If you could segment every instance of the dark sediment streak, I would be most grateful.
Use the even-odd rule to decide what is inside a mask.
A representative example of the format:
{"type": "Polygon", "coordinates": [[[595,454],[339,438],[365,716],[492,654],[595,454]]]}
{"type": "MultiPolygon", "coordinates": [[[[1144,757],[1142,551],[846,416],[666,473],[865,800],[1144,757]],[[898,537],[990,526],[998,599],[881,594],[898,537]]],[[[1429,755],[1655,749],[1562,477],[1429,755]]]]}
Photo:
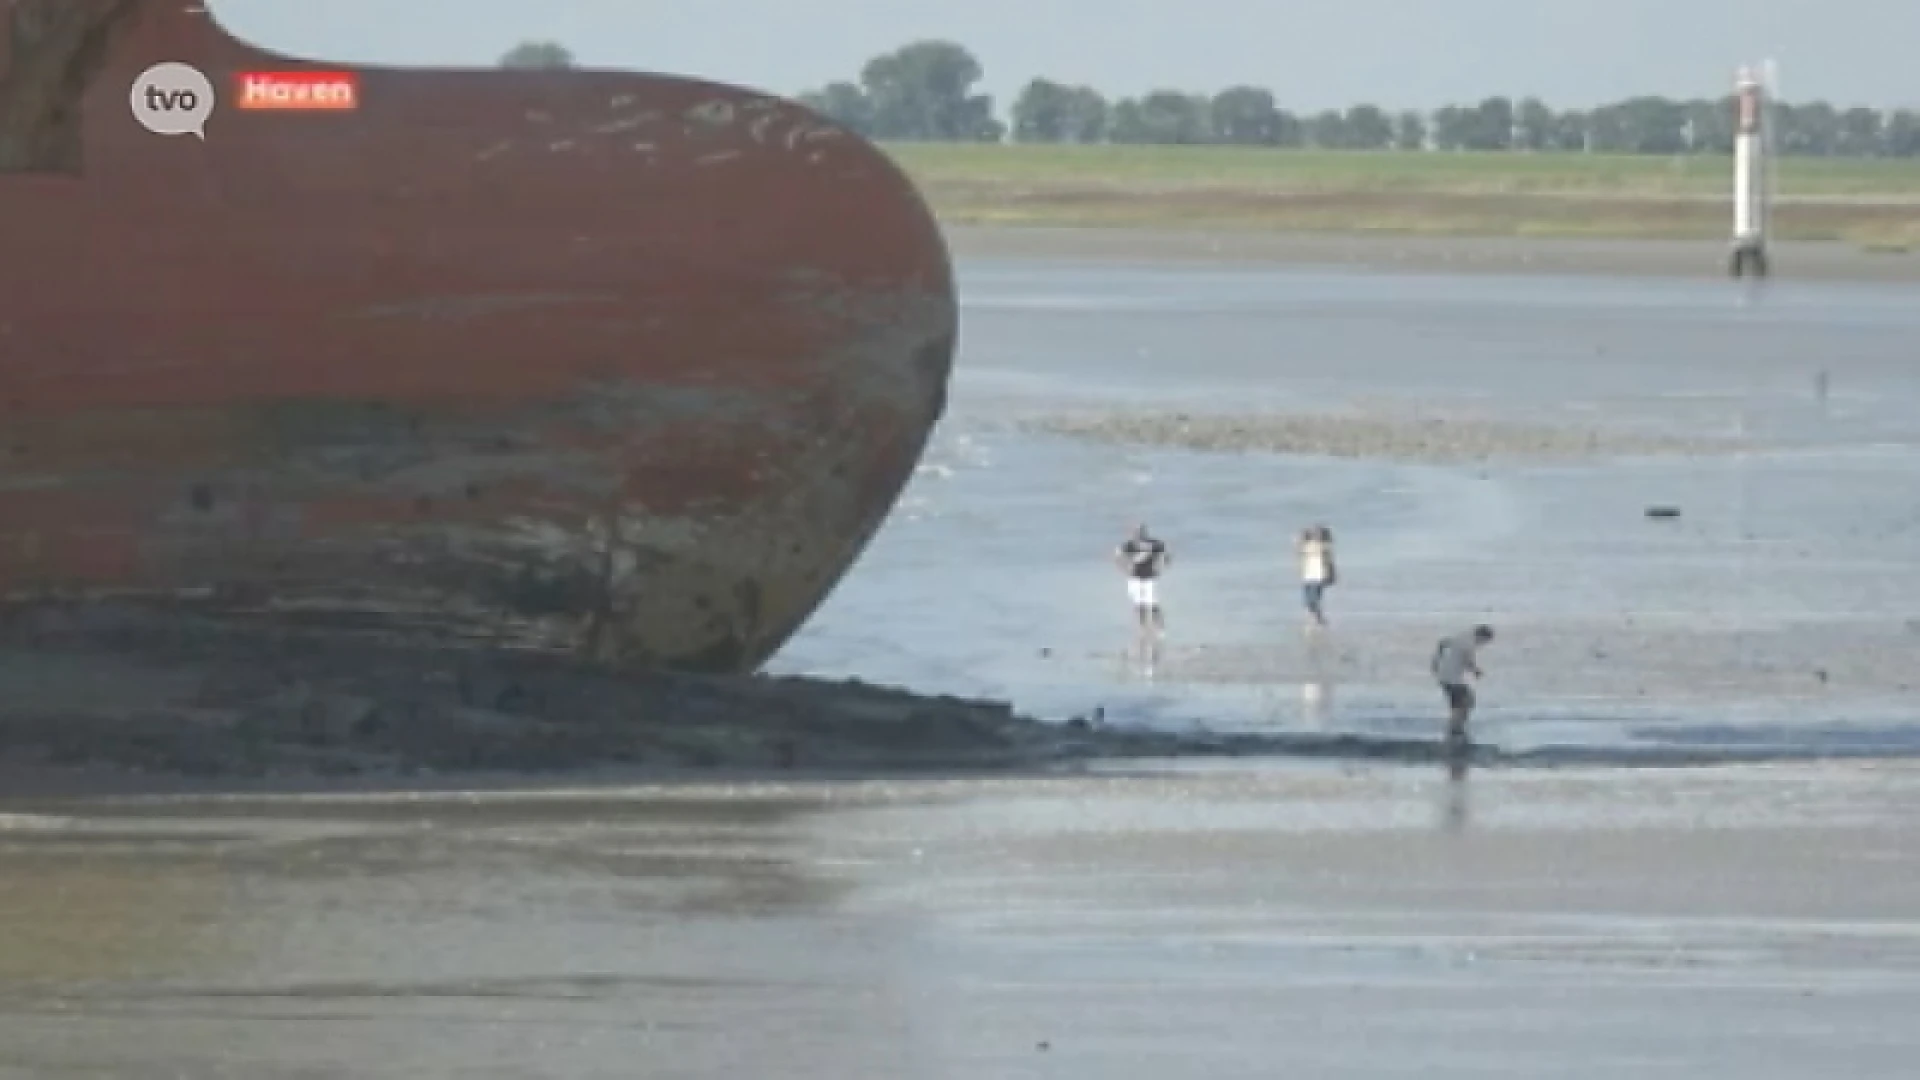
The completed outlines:
{"type": "Polygon", "coordinates": [[[1670,766],[1920,755],[1920,745],[1874,738],[1793,745],[1777,740],[1716,740],[1714,745],[1644,743],[1617,747],[1546,747],[1514,752],[1479,744],[1458,755],[1438,740],[1337,733],[1165,731],[1023,717],[1005,703],[923,695],[850,681],[612,671],[548,652],[401,640],[391,636],[91,605],[73,612],[16,621],[0,634],[0,764],[12,773],[85,769],[210,782],[311,778],[404,778],[428,773],[509,776],[578,774],[611,768],[673,774],[1057,769],[1120,759],[1279,757],[1390,764],[1455,763],[1487,767],[1670,766]]]}
{"type": "Polygon", "coordinates": [[[474,774],[554,774],[620,767],[674,772],[822,770],[863,772],[1016,768],[1095,758],[1220,752],[1211,739],[1079,728],[1021,717],[1006,703],[929,696],[853,682],[610,670],[551,652],[414,640],[386,632],[291,626],[287,621],[92,604],[17,618],[0,633],[0,764],[13,774],[80,769],[210,781],[474,774]]]}

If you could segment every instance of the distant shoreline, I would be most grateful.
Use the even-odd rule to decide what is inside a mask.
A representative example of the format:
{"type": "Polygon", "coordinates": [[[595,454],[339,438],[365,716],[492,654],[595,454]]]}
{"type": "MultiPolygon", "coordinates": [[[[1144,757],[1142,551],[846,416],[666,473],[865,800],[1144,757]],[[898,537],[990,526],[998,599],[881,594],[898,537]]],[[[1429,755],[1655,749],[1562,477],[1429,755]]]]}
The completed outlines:
{"type": "MultiPolygon", "coordinates": [[[[1377,271],[1513,274],[1578,274],[1727,279],[1727,245],[1724,241],[1383,235],[1188,228],[995,226],[960,225],[945,228],[951,252],[959,259],[1008,258],[1117,262],[1182,262],[1204,264],[1324,266],[1377,271]]],[[[1782,242],[1773,246],[1774,275],[1778,281],[1920,283],[1920,254],[1873,253],[1845,243],[1782,242]]]]}
{"type": "MultiPolygon", "coordinates": [[[[887,143],[883,148],[918,185],[941,220],[949,226],[1049,226],[1211,229],[1251,232],[1413,236],[1725,241],[1731,226],[1731,162],[1723,157],[1549,153],[1444,153],[1290,150],[1239,147],[918,143],[887,143]]],[[[1782,158],[1772,231],[1778,241],[1837,243],[1892,253],[1920,251],[1920,160],[1782,158]]]]}

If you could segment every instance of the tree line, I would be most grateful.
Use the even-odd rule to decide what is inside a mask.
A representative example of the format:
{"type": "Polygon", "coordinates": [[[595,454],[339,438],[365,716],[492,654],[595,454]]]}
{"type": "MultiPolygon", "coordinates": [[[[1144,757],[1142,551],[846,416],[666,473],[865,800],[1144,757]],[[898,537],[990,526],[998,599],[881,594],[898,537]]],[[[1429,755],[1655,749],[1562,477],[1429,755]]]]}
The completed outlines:
{"type": "Polygon", "coordinates": [[[570,69],[576,66],[573,54],[564,46],[556,42],[545,40],[527,40],[516,45],[499,57],[498,64],[501,68],[521,70],[549,70],[570,69]]]}
{"type": "MultiPolygon", "coordinates": [[[[1208,95],[1160,89],[1138,97],[1111,99],[1092,88],[1035,77],[1015,98],[1005,122],[997,116],[992,96],[974,90],[984,71],[970,50],[950,41],[920,41],[871,59],[856,80],[838,81],[801,95],[802,101],[862,135],[881,140],[1199,145],[1414,151],[1547,151],[1667,155],[1732,153],[1736,112],[1734,98],[1679,100],[1647,94],[1591,109],[1554,109],[1537,98],[1490,97],[1472,105],[1449,105],[1430,112],[1387,109],[1370,103],[1303,114],[1283,108],[1268,89],[1236,85],[1208,95]]],[[[1920,111],[1846,107],[1815,101],[1776,104],[1774,138],[1778,152],[1801,156],[1920,158],[1920,111]]]]}

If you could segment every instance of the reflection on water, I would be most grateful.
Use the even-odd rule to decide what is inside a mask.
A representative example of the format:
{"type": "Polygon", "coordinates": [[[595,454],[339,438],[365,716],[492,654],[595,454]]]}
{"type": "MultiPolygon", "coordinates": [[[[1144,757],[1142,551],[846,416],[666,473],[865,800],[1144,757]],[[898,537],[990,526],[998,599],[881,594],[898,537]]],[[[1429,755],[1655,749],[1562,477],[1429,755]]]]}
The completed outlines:
{"type": "Polygon", "coordinates": [[[907,1075],[911,1070],[879,1033],[902,1022],[891,1003],[912,995],[888,992],[888,935],[836,917],[850,881],[803,845],[814,798],[724,791],[702,798],[558,798],[452,795],[391,799],[129,804],[105,809],[86,829],[49,830],[0,852],[0,1069],[31,1066],[30,1075],[285,1075],[591,1075],[767,1075],[785,1043],[802,1066],[781,1075],[907,1075]],[[648,1055],[670,1031],[714,1034],[663,1071],[648,1055]],[[847,994],[831,948],[837,942],[849,963],[872,965],[865,994],[847,994]],[[202,851],[182,844],[180,835],[219,833],[202,851]]]}
{"type": "Polygon", "coordinates": [[[217,860],[183,851],[172,856],[114,849],[117,844],[9,840],[0,850],[0,997],[9,997],[35,987],[96,981],[137,981],[181,976],[218,959],[223,942],[217,931],[227,906],[227,879],[217,860]]]}
{"type": "Polygon", "coordinates": [[[1444,798],[1441,816],[1441,828],[1447,832],[1459,832],[1465,830],[1470,821],[1469,788],[1469,764],[1464,753],[1450,758],[1446,764],[1447,782],[1444,787],[1444,798]]]}
{"type": "Polygon", "coordinates": [[[1301,721],[1308,730],[1319,731],[1330,730],[1333,726],[1334,706],[1333,697],[1334,691],[1332,653],[1326,629],[1311,625],[1307,630],[1306,647],[1307,679],[1301,683],[1301,721]]]}
{"type": "Polygon", "coordinates": [[[1317,731],[1329,730],[1333,711],[1333,688],[1329,681],[1310,680],[1301,684],[1302,720],[1306,729],[1317,731]]]}
{"type": "Polygon", "coordinates": [[[1119,682],[1154,683],[1161,668],[1164,648],[1163,640],[1158,635],[1143,632],[1137,633],[1132,643],[1119,653],[1119,682]]]}

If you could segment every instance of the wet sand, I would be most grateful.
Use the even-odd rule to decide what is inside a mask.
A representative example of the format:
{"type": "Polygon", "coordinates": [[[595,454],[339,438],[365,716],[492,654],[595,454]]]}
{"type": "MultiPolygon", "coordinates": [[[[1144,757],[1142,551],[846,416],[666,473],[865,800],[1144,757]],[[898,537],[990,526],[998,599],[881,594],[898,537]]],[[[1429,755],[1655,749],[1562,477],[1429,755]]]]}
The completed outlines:
{"type": "Polygon", "coordinates": [[[1731,439],[1664,437],[1610,431],[1597,427],[1531,425],[1428,413],[1376,409],[1349,415],[1307,414],[1192,415],[1184,412],[1104,410],[1024,419],[1027,430],[1095,440],[1118,446],[1174,448],[1217,453],[1266,453],[1433,464],[1465,464],[1510,459],[1538,462],[1586,461],[1608,457],[1736,453],[1752,448],[1751,442],[1731,439]]]}
{"type": "MultiPolygon", "coordinates": [[[[1725,279],[1728,273],[1726,245],[1699,241],[1680,241],[1295,233],[1262,230],[960,226],[946,229],[952,251],[961,258],[1061,259],[1140,263],[1307,265],[1395,271],[1451,273],[1622,275],[1725,279]]],[[[1781,242],[1772,249],[1775,277],[1788,281],[1920,282],[1920,253],[1872,251],[1844,243],[1781,242]]]]}
{"type": "Polygon", "coordinates": [[[903,504],[862,563],[778,664],[993,696],[1056,718],[1089,709],[1168,729],[1343,732],[1373,738],[1433,738],[1440,708],[1425,667],[1437,637],[1480,621],[1498,626],[1478,731],[1507,752],[1570,748],[1684,754],[1913,752],[1920,744],[1912,662],[1920,643],[1920,381],[1910,357],[1920,326],[1904,285],[1782,281],[1758,294],[1721,281],[1565,275],[1447,275],[1256,263],[1164,266],[1114,261],[998,259],[964,265],[968,337],[951,413],[903,504]],[[1130,651],[1127,606],[1106,554],[1142,518],[1172,543],[1177,563],[1163,584],[1172,636],[1153,664],[1130,651]],[[1333,525],[1344,573],[1329,599],[1334,631],[1321,640],[1305,635],[1289,544],[1309,522],[1333,525]]]}
{"type": "Polygon", "coordinates": [[[1322,1076],[1905,1077],[1920,1041],[1907,1019],[1920,1004],[1920,850],[1910,823],[1920,804],[1911,769],[1887,765],[1781,769],[1477,772],[1457,784],[1428,769],[1208,768],[1049,780],[981,779],[335,799],[57,803],[16,807],[0,834],[0,912],[14,930],[0,946],[0,1073],[39,1076],[445,1076],[1257,1078],[1283,1071],[1322,1076]]]}

